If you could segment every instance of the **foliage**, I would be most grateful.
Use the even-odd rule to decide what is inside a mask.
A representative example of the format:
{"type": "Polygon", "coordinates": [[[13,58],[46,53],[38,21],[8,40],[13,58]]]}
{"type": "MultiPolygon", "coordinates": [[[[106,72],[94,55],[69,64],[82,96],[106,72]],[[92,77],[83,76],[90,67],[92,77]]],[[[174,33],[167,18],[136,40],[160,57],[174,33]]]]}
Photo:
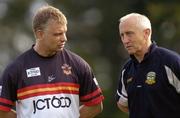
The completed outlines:
{"type": "Polygon", "coordinates": [[[31,20],[34,10],[38,7],[42,5],[47,3],[53,5],[57,7],[65,13],[68,19],[68,40],[67,48],[69,48],[73,51],[77,53],[85,59],[92,67],[99,83],[103,90],[105,98],[104,103],[104,111],[96,118],[126,118],[129,116],[127,114],[123,113],[117,108],[114,96],[115,95],[119,72],[123,64],[128,57],[120,41],[118,29],[118,21],[120,17],[128,13],[133,12],[137,12],[142,13],[146,15],[151,19],[153,30],[153,39],[161,46],[167,47],[179,53],[180,51],[180,40],[177,39],[180,37],[180,23],[179,8],[177,2],[171,0],[171,2],[166,2],[163,0],[158,2],[145,0],[132,0],[134,1],[126,0],[113,0],[109,1],[101,0],[64,0],[60,1],[54,0],[46,0],[48,1],[40,0],[36,0],[32,1],[28,0],[2,0],[0,3],[0,33],[1,37],[0,44],[0,75],[7,64],[21,53],[27,49],[30,48],[34,41],[34,37],[31,28],[31,20]]]}

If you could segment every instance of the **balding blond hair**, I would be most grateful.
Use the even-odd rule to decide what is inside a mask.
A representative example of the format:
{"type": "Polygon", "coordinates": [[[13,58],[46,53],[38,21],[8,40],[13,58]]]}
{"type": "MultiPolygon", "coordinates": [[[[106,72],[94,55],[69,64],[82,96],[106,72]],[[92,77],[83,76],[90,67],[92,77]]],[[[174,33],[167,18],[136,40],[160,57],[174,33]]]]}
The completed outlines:
{"type": "Polygon", "coordinates": [[[49,20],[55,20],[59,22],[60,24],[65,25],[67,24],[67,20],[64,14],[58,9],[52,6],[48,5],[47,5],[45,6],[44,6],[38,9],[35,15],[34,16],[32,24],[33,30],[35,32],[39,30],[43,30],[44,28],[47,24],[49,20]]]}

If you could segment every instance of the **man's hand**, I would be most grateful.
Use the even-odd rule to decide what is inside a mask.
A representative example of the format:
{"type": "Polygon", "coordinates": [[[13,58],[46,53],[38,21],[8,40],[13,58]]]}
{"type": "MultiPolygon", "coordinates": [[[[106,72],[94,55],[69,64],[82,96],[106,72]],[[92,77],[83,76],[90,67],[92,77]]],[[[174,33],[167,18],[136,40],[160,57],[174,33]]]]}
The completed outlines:
{"type": "Polygon", "coordinates": [[[15,111],[11,111],[7,112],[3,111],[0,111],[0,118],[16,118],[16,114],[15,111]]]}
{"type": "Polygon", "coordinates": [[[94,117],[101,112],[102,112],[103,108],[103,104],[102,103],[92,106],[86,106],[84,105],[80,106],[80,118],[93,118],[94,117]]]}

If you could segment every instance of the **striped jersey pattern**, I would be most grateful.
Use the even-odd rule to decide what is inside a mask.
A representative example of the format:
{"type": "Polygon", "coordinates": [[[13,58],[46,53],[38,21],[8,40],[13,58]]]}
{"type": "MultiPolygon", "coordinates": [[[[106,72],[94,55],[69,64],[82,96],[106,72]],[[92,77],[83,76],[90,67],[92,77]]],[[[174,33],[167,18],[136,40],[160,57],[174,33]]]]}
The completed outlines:
{"type": "Polygon", "coordinates": [[[62,51],[51,57],[46,58],[39,55],[32,48],[18,57],[15,61],[8,65],[3,74],[0,80],[0,110],[9,111],[15,106],[17,114],[17,118],[49,118],[50,115],[53,118],[79,118],[79,106],[81,103],[85,105],[90,106],[98,104],[104,99],[102,92],[90,67],[82,58],[77,55],[66,49],[62,51]]]}

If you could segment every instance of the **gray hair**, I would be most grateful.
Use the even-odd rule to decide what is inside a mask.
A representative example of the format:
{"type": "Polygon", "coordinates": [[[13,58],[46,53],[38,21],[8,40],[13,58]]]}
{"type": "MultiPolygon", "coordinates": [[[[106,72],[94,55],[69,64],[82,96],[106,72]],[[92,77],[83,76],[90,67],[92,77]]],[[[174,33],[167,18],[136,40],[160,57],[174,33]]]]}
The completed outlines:
{"type": "Polygon", "coordinates": [[[152,30],[151,25],[151,23],[148,17],[144,15],[137,13],[131,13],[126,15],[122,17],[121,17],[119,21],[120,21],[120,23],[131,17],[137,18],[136,19],[138,23],[138,25],[142,26],[142,28],[150,28],[148,29],[152,30]]]}

